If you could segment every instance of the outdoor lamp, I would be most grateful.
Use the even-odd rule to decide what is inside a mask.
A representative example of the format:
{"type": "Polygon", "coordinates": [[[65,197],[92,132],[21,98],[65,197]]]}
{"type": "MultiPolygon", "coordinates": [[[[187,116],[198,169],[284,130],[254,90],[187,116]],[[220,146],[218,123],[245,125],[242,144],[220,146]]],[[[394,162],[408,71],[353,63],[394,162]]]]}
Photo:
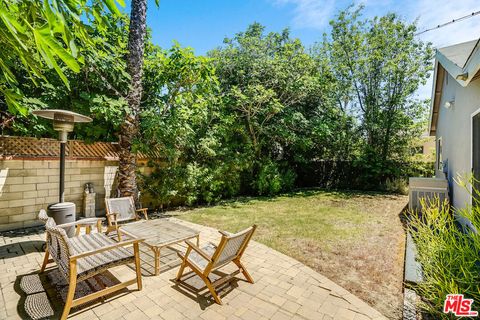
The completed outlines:
{"type": "Polygon", "coordinates": [[[459,80],[465,81],[467,80],[469,75],[468,72],[466,72],[461,74],[460,74],[456,76],[456,79],[459,80]]]}
{"type": "Polygon", "coordinates": [[[37,110],[32,112],[33,114],[46,119],[53,120],[53,126],[54,130],[59,132],[60,150],[60,168],[59,191],[59,203],[53,204],[48,207],[50,216],[51,215],[58,224],[75,221],[75,203],[64,202],[65,176],[65,151],[68,133],[73,131],[74,125],[76,123],[81,123],[92,122],[91,118],[71,111],[51,109],[52,110],[37,110]]]}
{"type": "Polygon", "coordinates": [[[444,105],[445,108],[448,109],[452,108],[454,105],[455,101],[453,100],[451,101],[446,101],[444,105]]]}

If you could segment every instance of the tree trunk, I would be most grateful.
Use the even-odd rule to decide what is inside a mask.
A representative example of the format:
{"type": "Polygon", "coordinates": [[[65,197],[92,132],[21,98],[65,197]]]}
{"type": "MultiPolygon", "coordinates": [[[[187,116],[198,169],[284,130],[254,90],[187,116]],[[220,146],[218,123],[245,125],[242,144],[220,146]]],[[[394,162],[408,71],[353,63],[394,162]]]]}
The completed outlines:
{"type": "Polygon", "coordinates": [[[130,90],[127,96],[127,100],[130,111],[125,117],[119,136],[119,144],[120,148],[119,157],[119,172],[118,189],[121,196],[133,196],[136,203],[138,200],[138,189],[136,179],[136,156],[132,151],[132,144],[138,133],[140,105],[143,88],[142,87],[143,63],[144,50],[146,31],[146,20],[147,0],[132,0],[129,32],[127,66],[127,70],[131,78],[130,90]]]}

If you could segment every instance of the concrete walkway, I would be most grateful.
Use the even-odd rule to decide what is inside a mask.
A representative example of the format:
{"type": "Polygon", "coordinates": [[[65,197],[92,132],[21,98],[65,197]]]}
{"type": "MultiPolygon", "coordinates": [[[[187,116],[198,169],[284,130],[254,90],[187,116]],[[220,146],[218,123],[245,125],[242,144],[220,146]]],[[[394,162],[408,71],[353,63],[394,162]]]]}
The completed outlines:
{"type": "MultiPolygon", "coordinates": [[[[249,320],[260,319],[345,319],[352,320],[375,319],[386,319],[380,313],[355,296],[315,271],[295,260],[261,244],[252,241],[244,256],[244,263],[256,282],[252,285],[244,281],[240,273],[233,281],[219,290],[224,306],[217,305],[205,290],[197,292],[180,287],[172,281],[178,269],[178,261],[169,269],[162,271],[159,276],[153,276],[147,251],[142,253],[142,259],[146,260],[143,280],[144,289],[138,292],[133,289],[110,297],[104,302],[74,309],[70,319],[164,319],[168,320],[181,319],[228,319],[232,320],[241,319],[249,320]]],[[[43,256],[41,249],[44,242],[44,233],[40,231],[33,234],[20,236],[6,235],[0,237],[0,319],[20,319],[25,316],[22,293],[18,288],[18,284],[24,276],[35,276],[40,267],[43,256]]],[[[41,279],[48,297],[48,301],[57,316],[63,307],[58,294],[49,285],[47,276],[41,275],[41,279]]],[[[218,242],[220,235],[213,229],[173,219],[175,221],[201,231],[201,244],[209,241],[218,242]]],[[[120,280],[130,279],[135,273],[127,266],[114,268],[112,274],[120,280]]],[[[171,263],[176,255],[166,252],[161,262],[171,263]]],[[[188,283],[193,287],[200,283],[193,276],[188,283]]]]}

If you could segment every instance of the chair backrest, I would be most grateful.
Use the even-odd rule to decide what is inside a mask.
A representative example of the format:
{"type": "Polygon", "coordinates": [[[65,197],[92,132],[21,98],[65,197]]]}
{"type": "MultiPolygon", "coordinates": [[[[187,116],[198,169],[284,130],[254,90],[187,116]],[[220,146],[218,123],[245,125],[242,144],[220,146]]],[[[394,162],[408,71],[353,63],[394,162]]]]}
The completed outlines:
{"type": "Polygon", "coordinates": [[[47,237],[47,248],[50,255],[57,265],[59,269],[65,278],[69,280],[69,274],[70,270],[69,259],[71,255],[72,250],[71,250],[68,237],[64,229],[57,226],[52,217],[48,217],[45,225],[46,229],[47,237]]]}
{"type": "Polygon", "coordinates": [[[246,229],[235,234],[222,233],[222,237],[220,242],[215,252],[212,257],[212,264],[211,268],[217,268],[222,266],[236,259],[240,258],[247,246],[256,228],[256,225],[253,226],[246,229]]]}
{"type": "Polygon", "coordinates": [[[105,201],[106,206],[106,210],[108,214],[117,213],[117,221],[122,221],[135,220],[137,219],[135,203],[134,202],[133,197],[123,197],[119,198],[106,198],[105,201]]]}

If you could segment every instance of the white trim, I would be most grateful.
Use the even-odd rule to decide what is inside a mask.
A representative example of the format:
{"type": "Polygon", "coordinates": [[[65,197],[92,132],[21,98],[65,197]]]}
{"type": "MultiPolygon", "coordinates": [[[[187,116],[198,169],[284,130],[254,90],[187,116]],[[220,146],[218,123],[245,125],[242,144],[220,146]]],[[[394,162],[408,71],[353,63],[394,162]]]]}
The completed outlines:
{"type": "Polygon", "coordinates": [[[438,50],[437,50],[436,54],[436,58],[439,63],[441,64],[448,74],[450,74],[461,86],[466,87],[468,83],[467,81],[460,80],[456,78],[459,75],[464,73],[464,70],[460,67],[458,66],[446,57],[438,50]]]}
{"type": "MultiPolygon", "coordinates": [[[[469,133],[470,139],[470,174],[474,173],[473,172],[473,118],[478,114],[480,114],[480,108],[477,109],[477,110],[472,113],[471,112],[470,119],[470,135],[469,133]]],[[[472,186],[473,185],[469,184],[469,189],[471,195],[472,193],[472,186]]],[[[472,205],[472,197],[470,197],[470,205],[472,205]]]]}
{"type": "Polygon", "coordinates": [[[444,55],[441,51],[437,49],[435,57],[436,59],[444,68],[462,87],[466,87],[472,80],[473,78],[480,69],[480,39],[478,39],[469,56],[463,67],[457,65],[444,55]],[[467,78],[464,80],[457,79],[457,76],[467,73],[467,78]]]}

